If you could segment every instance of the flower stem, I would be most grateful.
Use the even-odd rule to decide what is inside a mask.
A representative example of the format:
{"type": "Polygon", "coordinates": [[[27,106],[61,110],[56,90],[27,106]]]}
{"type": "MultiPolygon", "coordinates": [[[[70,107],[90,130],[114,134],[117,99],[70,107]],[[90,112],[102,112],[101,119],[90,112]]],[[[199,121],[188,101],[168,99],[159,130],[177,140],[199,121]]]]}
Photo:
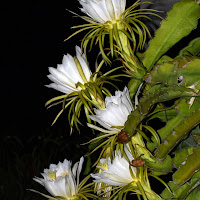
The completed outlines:
{"type": "Polygon", "coordinates": [[[140,182],[138,180],[136,183],[139,190],[140,190],[141,194],[142,195],[144,200],[148,200],[144,190],[140,182]]]}

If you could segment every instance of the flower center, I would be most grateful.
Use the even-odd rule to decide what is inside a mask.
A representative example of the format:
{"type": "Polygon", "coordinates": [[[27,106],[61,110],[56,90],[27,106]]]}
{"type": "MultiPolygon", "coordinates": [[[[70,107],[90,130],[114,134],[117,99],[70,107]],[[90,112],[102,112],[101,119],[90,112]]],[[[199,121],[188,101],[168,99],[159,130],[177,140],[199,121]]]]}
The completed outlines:
{"type": "Polygon", "coordinates": [[[69,173],[67,172],[62,172],[60,176],[65,177],[67,175],[69,175],[69,173]]]}
{"type": "MultiPolygon", "coordinates": [[[[57,170],[56,170],[52,172],[48,172],[47,174],[50,179],[55,180],[57,179],[56,172],[57,174],[57,170]]],[[[68,172],[63,172],[60,174],[61,175],[57,177],[66,177],[64,176],[68,175],[70,174],[68,172]]]]}
{"type": "Polygon", "coordinates": [[[48,172],[47,174],[50,179],[55,180],[56,180],[56,173],[57,171],[56,170],[52,172],[48,172]]]}

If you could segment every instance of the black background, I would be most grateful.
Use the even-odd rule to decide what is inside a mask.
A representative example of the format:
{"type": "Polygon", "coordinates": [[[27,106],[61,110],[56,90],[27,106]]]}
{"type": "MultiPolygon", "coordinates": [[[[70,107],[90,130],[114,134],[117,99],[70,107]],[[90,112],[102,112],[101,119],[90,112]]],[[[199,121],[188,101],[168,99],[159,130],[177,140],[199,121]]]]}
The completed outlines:
{"type": "Polygon", "coordinates": [[[77,38],[63,43],[64,39],[72,33],[71,27],[74,21],[79,21],[73,19],[72,14],[65,10],[69,9],[73,10],[77,6],[78,8],[78,3],[74,2],[71,6],[63,3],[62,1],[54,3],[47,1],[30,1],[24,4],[15,3],[5,4],[2,7],[2,18],[3,26],[2,30],[3,34],[1,38],[3,44],[2,53],[3,64],[1,66],[2,71],[1,76],[1,94],[3,102],[2,109],[3,122],[1,128],[8,131],[12,135],[24,134],[24,130],[29,127],[30,131],[39,130],[41,126],[50,126],[53,119],[50,115],[51,112],[46,110],[44,106],[45,102],[50,98],[59,94],[43,86],[50,83],[46,76],[48,73],[48,66],[56,67],[57,63],[61,63],[63,54],[68,52],[74,54],[74,46],[78,43],[77,38]]]}
{"type": "MultiPolygon", "coordinates": [[[[75,45],[80,45],[81,34],[65,43],[64,40],[75,31],[70,28],[83,22],[78,18],[73,18],[72,14],[65,9],[80,13],[78,0],[72,3],[60,1],[54,2],[45,0],[41,1],[37,1],[17,2],[5,2],[1,3],[1,59],[1,91],[1,127],[0,144],[1,148],[0,161],[0,198],[5,200],[14,199],[45,199],[39,195],[25,190],[30,188],[45,192],[41,186],[32,180],[33,176],[39,176],[43,169],[48,167],[50,163],[58,163],[66,158],[75,162],[79,160],[80,156],[84,155],[86,151],[86,147],[80,147],[80,143],[87,140],[87,135],[83,138],[79,137],[79,133],[75,130],[71,137],[67,117],[67,112],[61,116],[55,126],[50,126],[56,115],[62,107],[58,106],[47,110],[44,103],[49,99],[62,94],[54,90],[44,87],[51,82],[47,79],[48,67],[54,67],[62,62],[63,54],[69,53],[75,56],[75,45]]],[[[93,133],[86,127],[82,128],[81,135],[93,133]]]]}

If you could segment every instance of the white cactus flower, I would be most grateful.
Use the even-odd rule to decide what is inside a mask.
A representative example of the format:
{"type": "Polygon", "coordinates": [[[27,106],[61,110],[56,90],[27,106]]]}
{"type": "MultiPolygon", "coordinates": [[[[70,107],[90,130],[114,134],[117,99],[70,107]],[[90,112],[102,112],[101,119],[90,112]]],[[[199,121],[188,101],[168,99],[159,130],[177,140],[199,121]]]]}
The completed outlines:
{"type": "Polygon", "coordinates": [[[47,76],[53,83],[46,85],[48,87],[57,90],[66,94],[69,94],[75,91],[77,91],[81,89],[80,87],[75,87],[78,82],[82,84],[86,83],[84,82],[89,82],[91,74],[91,72],[89,68],[84,54],[81,55],[81,51],[80,47],[77,46],[75,47],[76,51],[76,55],[77,59],[81,66],[77,66],[75,59],[70,54],[64,55],[62,62],[62,64],[57,64],[57,68],[49,67],[49,72],[51,73],[47,76]],[[79,67],[81,67],[81,71],[84,73],[80,73],[79,67]]]}
{"type": "Polygon", "coordinates": [[[116,22],[120,17],[120,15],[124,12],[126,4],[126,0],[79,0],[80,4],[84,7],[80,10],[85,13],[90,17],[96,21],[101,23],[105,23],[108,21],[116,22]]]}
{"type": "MultiPolygon", "coordinates": [[[[123,128],[125,123],[127,120],[129,114],[134,110],[129,94],[128,88],[126,86],[123,91],[124,92],[118,91],[115,92],[115,96],[107,97],[105,99],[105,105],[106,103],[105,109],[101,110],[97,109],[94,109],[95,115],[89,115],[88,117],[93,120],[97,122],[101,125],[108,130],[112,131],[116,131],[118,132],[123,128]]],[[[91,124],[88,124],[89,127],[99,130],[99,127],[96,126],[91,124]]]]}
{"type": "Polygon", "coordinates": [[[49,169],[44,169],[44,173],[40,173],[43,177],[44,178],[40,178],[36,177],[32,179],[44,186],[46,189],[52,196],[57,197],[57,196],[69,199],[75,198],[77,193],[78,193],[79,181],[80,172],[81,172],[84,159],[85,158],[81,157],[79,162],[76,162],[72,169],[72,163],[69,161],[65,159],[63,163],[59,162],[57,165],[53,164],[49,165],[49,169]]]}
{"type": "Polygon", "coordinates": [[[130,152],[126,149],[125,150],[125,151],[128,157],[129,161],[126,160],[124,156],[123,158],[120,151],[115,151],[115,158],[111,161],[110,157],[106,159],[101,159],[100,162],[101,163],[100,166],[96,166],[102,170],[100,173],[92,174],[90,175],[95,179],[94,182],[101,183],[105,183],[112,186],[124,186],[135,181],[137,181],[136,177],[137,169],[134,167],[132,165],[131,167],[129,162],[130,162],[134,159],[130,152]],[[132,170],[132,173],[129,171],[132,170]]]}

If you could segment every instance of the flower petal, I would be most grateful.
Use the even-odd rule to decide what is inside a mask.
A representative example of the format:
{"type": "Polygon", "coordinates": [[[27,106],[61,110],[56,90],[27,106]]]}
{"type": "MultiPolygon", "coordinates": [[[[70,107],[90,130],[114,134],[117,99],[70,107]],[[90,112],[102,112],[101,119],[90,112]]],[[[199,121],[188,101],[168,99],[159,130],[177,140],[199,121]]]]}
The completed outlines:
{"type": "Polygon", "coordinates": [[[95,115],[90,116],[90,114],[88,117],[93,120],[97,122],[105,128],[109,130],[119,130],[119,132],[124,125],[127,120],[128,116],[131,112],[133,110],[133,106],[130,99],[128,88],[125,87],[124,92],[118,91],[115,92],[115,96],[107,97],[105,99],[106,108],[102,110],[94,109],[95,115]],[[119,128],[112,128],[114,127],[121,127],[119,128]]]}
{"type": "Polygon", "coordinates": [[[115,14],[116,19],[119,19],[120,15],[124,12],[126,4],[126,0],[112,0],[113,5],[115,13],[115,14]]]}
{"type": "Polygon", "coordinates": [[[79,185],[79,178],[82,168],[83,163],[84,161],[84,157],[81,157],[79,163],[77,173],[77,185],[79,185]]]}
{"type": "Polygon", "coordinates": [[[82,68],[86,78],[88,82],[90,81],[90,77],[92,73],[91,72],[88,66],[88,62],[87,62],[84,54],[81,55],[81,51],[80,47],[76,46],[75,49],[76,47],[76,53],[77,59],[78,59],[80,64],[82,68]]]}
{"type": "Polygon", "coordinates": [[[114,21],[114,22],[119,19],[120,16],[123,12],[125,10],[126,0],[97,0],[99,1],[93,0],[79,0],[79,3],[84,7],[80,10],[85,13],[96,21],[101,23],[105,23],[108,21],[114,21]]]}
{"type": "Polygon", "coordinates": [[[52,83],[48,85],[44,85],[47,86],[45,87],[52,88],[63,93],[68,94],[72,93],[74,90],[69,89],[61,85],[55,84],[56,83],[52,83]]]}
{"type": "MultiPolygon", "coordinates": [[[[107,166],[108,167],[101,167],[103,162],[105,162],[105,159],[101,160],[100,159],[101,165],[97,168],[100,168],[102,171],[99,173],[95,174],[91,174],[92,177],[95,178],[94,182],[101,182],[109,184],[115,186],[124,186],[132,182],[133,180],[133,179],[130,172],[129,167],[130,164],[129,163],[124,157],[121,157],[121,152],[119,151],[115,151],[115,156],[111,163],[111,161],[110,156],[107,160],[106,158],[107,166]]],[[[134,172],[135,174],[137,169],[134,167],[132,167],[133,172],[134,172]]]]}
{"type": "Polygon", "coordinates": [[[74,83],[75,84],[79,82],[83,84],[84,84],[84,82],[81,77],[79,73],[73,57],[69,54],[63,56],[63,61],[62,59],[63,66],[65,73],[74,83]]]}
{"type": "Polygon", "coordinates": [[[85,13],[92,18],[98,22],[104,23],[105,22],[104,20],[95,8],[96,8],[95,3],[98,4],[95,2],[90,2],[86,0],[79,0],[79,3],[84,7],[80,9],[82,10],[81,11],[85,13]]]}
{"type": "Polygon", "coordinates": [[[67,193],[66,195],[66,184],[65,179],[64,177],[60,177],[58,178],[54,181],[48,181],[44,182],[44,186],[49,193],[53,196],[59,196],[66,197],[67,193]]]}
{"type": "Polygon", "coordinates": [[[68,85],[73,88],[76,88],[74,83],[62,72],[52,67],[49,67],[49,71],[55,79],[56,79],[66,85],[68,85]]]}

